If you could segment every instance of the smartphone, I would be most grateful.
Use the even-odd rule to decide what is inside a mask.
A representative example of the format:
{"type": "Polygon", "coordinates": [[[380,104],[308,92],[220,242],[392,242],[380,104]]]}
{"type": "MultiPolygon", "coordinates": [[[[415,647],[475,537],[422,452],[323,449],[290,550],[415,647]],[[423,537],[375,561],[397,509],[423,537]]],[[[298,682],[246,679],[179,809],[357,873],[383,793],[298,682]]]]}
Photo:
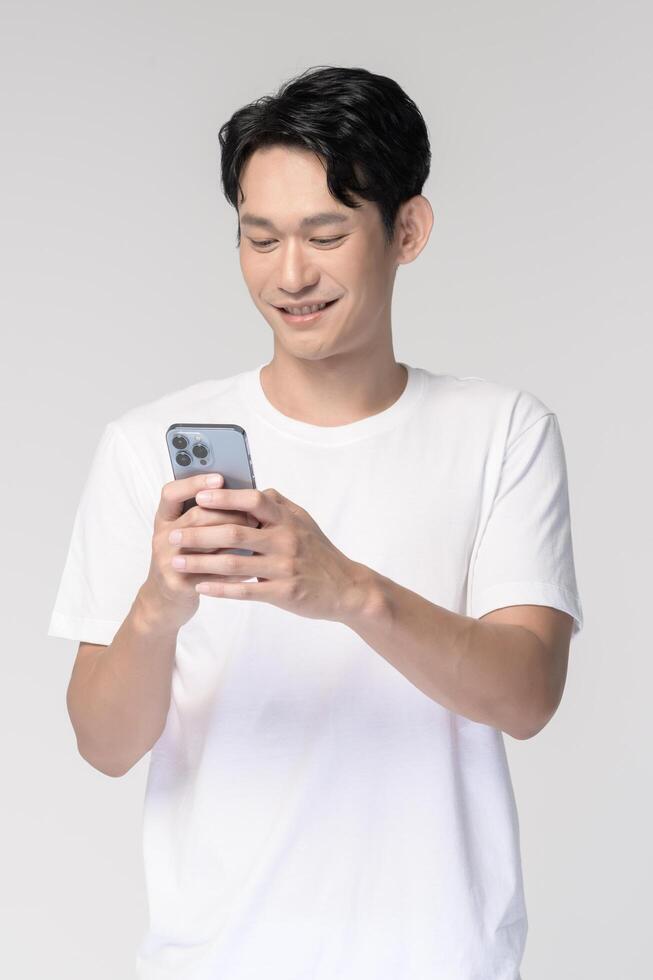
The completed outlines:
{"type": "MultiPolygon", "coordinates": [[[[236,424],[193,424],[173,423],[166,429],[166,442],[175,480],[203,473],[221,473],[224,479],[223,488],[233,489],[256,488],[254,473],[246,433],[242,427],[236,424]]],[[[249,549],[225,548],[219,550],[223,553],[251,556],[254,552],[249,549]]],[[[186,512],[197,503],[194,497],[184,501],[182,513],[186,512]]]]}

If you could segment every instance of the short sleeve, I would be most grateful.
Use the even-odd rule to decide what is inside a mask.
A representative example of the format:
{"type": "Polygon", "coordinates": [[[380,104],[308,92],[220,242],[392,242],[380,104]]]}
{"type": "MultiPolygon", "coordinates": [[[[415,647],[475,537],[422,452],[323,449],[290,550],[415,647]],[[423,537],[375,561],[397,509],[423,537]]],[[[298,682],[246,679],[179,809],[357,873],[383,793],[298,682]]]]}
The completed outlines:
{"type": "Polygon", "coordinates": [[[565,453],[557,417],[553,412],[548,411],[528,423],[515,437],[508,439],[495,495],[470,571],[470,615],[477,618],[494,609],[514,605],[531,604],[555,607],[574,617],[572,637],[583,627],[583,614],[575,574],[565,453]]]}
{"type": "Polygon", "coordinates": [[[67,555],[50,620],[47,635],[106,645],[110,643],[130,610],[137,593],[149,571],[156,500],[144,480],[138,459],[116,421],[111,421],[104,428],[95,451],[74,519],[67,555]]]}

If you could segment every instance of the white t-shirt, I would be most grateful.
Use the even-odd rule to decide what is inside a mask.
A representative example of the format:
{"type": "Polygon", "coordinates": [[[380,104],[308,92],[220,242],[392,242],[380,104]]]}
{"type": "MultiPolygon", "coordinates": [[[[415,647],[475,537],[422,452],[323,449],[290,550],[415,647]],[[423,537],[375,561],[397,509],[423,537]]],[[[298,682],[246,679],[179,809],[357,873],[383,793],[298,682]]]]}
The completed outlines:
{"type": "MultiPolygon", "coordinates": [[[[202,596],[197,614],[179,632],[167,726],[150,754],[143,823],[143,854],[151,923],[137,953],[138,980],[518,980],[527,931],[516,806],[501,731],[451,712],[423,693],[345,624],[299,616],[265,602],[202,596]]],[[[574,569],[565,456],[556,415],[531,393],[479,378],[438,374],[408,365],[408,383],[398,400],[382,412],[348,424],[325,428],[287,417],[269,402],[260,384],[259,367],[228,378],[204,381],[130,410],[106,425],[85,483],[49,628],[51,636],[110,644],[149,569],[153,523],[163,484],[173,479],[164,434],[171,423],[237,423],[246,429],[257,487],[273,487],[306,509],[340,551],[449,610],[476,617],[502,605],[533,604],[557,607],[574,616],[574,635],[583,623],[574,569]]]]}

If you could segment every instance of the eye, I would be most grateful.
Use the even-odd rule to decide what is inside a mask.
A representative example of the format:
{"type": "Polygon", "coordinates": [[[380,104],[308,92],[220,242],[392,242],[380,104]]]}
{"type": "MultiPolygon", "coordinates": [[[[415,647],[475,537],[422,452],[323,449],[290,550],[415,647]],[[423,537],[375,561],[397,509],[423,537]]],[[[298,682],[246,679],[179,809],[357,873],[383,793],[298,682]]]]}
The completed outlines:
{"type": "Polygon", "coordinates": [[[311,240],[321,244],[329,244],[340,240],[346,236],[343,235],[331,238],[315,239],[311,240]]]}
{"type": "MultiPolygon", "coordinates": [[[[345,235],[343,235],[330,238],[319,238],[311,239],[311,241],[316,242],[321,245],[328,245],[336,242],[346,237],[345,235]]],[[[272,239],[268,240],[256,240],[250,239],[250,241],[255,247],[265,248],[269,245],[274,244],[275,240],[272,239]]]]}

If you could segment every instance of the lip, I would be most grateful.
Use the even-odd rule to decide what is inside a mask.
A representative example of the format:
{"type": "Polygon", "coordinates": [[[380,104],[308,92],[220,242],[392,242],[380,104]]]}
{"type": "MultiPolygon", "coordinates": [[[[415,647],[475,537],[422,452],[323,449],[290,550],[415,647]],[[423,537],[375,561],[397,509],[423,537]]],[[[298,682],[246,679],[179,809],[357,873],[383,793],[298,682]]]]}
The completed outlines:
{"type": "MultiPolygon", "coordinates": [[[[286,322],[298,324],[312,322],[320,317],[328,311],[338,301],[340,297],[328,302],[326,306],[321,310],[311,313],[303,315],[296,315],[288,313],[282,308],[276,307],[286,322]]],[[[305,305],[316,305],[307,303],[305,305]]]]}

